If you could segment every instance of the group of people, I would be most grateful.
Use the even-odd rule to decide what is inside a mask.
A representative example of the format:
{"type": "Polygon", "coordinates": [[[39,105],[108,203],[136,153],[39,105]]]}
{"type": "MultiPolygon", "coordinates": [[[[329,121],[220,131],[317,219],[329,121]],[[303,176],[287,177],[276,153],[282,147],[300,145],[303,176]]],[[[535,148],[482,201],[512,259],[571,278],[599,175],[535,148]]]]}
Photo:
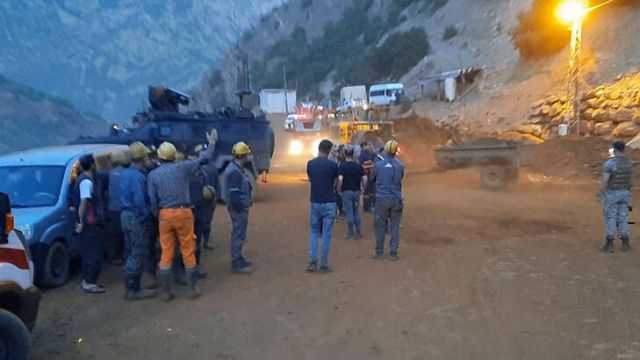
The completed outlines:
{"type": "MultiPolygon", "coordinates": [[[[212,161],[217,140],[217,132],[213,130],[208,135],[208,145],[195,148],[197,155],[184,159],[173,144],[165,142],[154,152],[140,142],[131,143],[128,150],[111,154],[113,166],[108,172],[97,171],[95,160],[91,154],[79,159],[80,173],[74,184],[72,209],[77,213],[75,232],[80,237],[82,264],[82,289],[88,293],[104,293],[105,289],[98,282],[103,256],[103,249],[106,249],[107,260],[114,265],[124,264],[125,300],[138,300],[156,297],[158,285],[164,301],[173,299],[172,284],[176,280],[187,285],[189,300],[199,297],[198,280],[207,276],[200,266],[202,248],[211,249],[209,242],[218,186],[218,172],[212,161]],[[146,269],[152,278],[146,289],[141,286],[141,278],[146,269]],[[122,255],[117,251],[120,238],[123,245],[122,255]],[[157,242],[160,246],[159,260],[157,254],[157,242]],[[106,229],[106,238],[102,233],[106,229]]],[[[247,218],[251,200],[251,185],[243,169],[252,150],[245,142],[239,142],[233,146],[233,161],[226,168],[224,175],[226,186],[223,196],[233,223],[231,238],[231,268],[234,273],[248,274],[252,272],[251,263],[242,256],[242,248],[246,239],[247,218]]]]}
{"type": "MultiPolygon", "coordinates": [[[[172,284],[176,280],[187,286],[187,299],[199,297],[198,280],[207,276],[200,266],[202,248],[208,248],[218,189],[218,170],[212,163],[218,134],[213,130],[208,136],[208,145],[196,147],[194,156],[184,159],[173,144],[165,142],[154,152],[140,142],[131,143],[127,151],[112,153],[113,167],[107,172],[97,171],[93,155],[85,155],[79,160],[80,170],[72,191],[72,209],[77,215],[75,231],[80,238],[82,263],[82,289],[88,293],[104,293],[105,289],[98,281],[105,248],[108,262],[124,266],[125,300],[141,300],[157,296],[159,288],[162,299],[169,302],[173,297],[172,284]],[[149,273],[151,280],[146,288],[141,285],[142,273],[149,273]],[[119,238],[123,244],[122,255],[118,250],[119,238]],[[159,257],[156,244],[160,244],[159,257]]],[[[310,183],[310,227],[308,272],[330,272],[329,255],[333,225],[339,213],[339,199],[347,217],[347,238],[362,239],[362,221],[359,213],[360,197],[364,197],[364,211],[373,211],[376,237],[374,258],[383,259],[386,234],[391,235],[389,259],[398,260],[399,231],[403,205],[401,191],[405,167],[396,158],[398,144],[393,139],[377,152],[370,143],[363,143],[358,157],[354,147],[347,146],[338,150],[329,140],[322,140],[318,148],[319,155],[308,162],[307,172],[310,183]],[[318,252],[320,237],[323,241],[319,257],[318,252]]],[[[249,274],[253,272],[252,263],[243,256],[242,250],[247,238],[247,228],[253,190],[246,171],[251,150],[245,142],[238,142],[232,147],[233,161],[226,166],[223,175],[225,186],[222,196],[232,223],[230,239],[231,271],[235,274],[249,274]]]]}
{"type": "Polygon", "coordinates": [[[364,211],[369,212],[373,209],[376,240],[374,258],[379,260],[384,258],[385,235],[390,234],[390,243],[389,260],[398,260],[399,232],[403,208],[402,185],[404,174],[404,166],[396,157],[398,150],[398,143],[394,140],[390,140],[377,153],[371,143],[366,142],[361,144],[359,158],[355,158],[355,148],[351,146],[337,147],[328,140],[321,140],[318,149],[318,156],[307,163],[307,174],[311,185],[310,198],[310,214],[309,261],[307,272],[331,272],[329,257],[333,228],[336,218],[341,212],[342,207],[347,219],[347,238],[362,239],[362,222],[359,210],[361,194],[363,198],[364,211]],[[318,266],[318,250],[320,237],[322,241],[320,253],[320,266],[318,266]]]}

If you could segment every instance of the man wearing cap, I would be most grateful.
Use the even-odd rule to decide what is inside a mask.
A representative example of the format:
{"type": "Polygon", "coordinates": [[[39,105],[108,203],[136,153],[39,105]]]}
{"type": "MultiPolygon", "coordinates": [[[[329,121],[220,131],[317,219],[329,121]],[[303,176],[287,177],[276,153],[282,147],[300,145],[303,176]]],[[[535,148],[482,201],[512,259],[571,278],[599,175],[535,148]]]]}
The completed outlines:
{"type": "Polygon", "coordinates": [[[119,197],[119,182],[123,171],[130,166],[131,162],[128,152],[124,151],[118,151],[111,154],[111,162],[114,167],[109,171],[108,178],[107,211],[108,209],[107,222],[107,236],[105,246],[107,261],[110,265],[122,265],[122,254],[124,239],[120,218],[122,207],[119,197]]]}
{"type": "Polygon", "coordinates": [[[79,238],[82,266],[82,288],[86,293],[95,294],[100,294],[105,292],[105,288],[97,283],[101,268],[103,249],[103,238],[102,229],[98,213],[99,203],[95,181],[96,165],[93,157],[91,154],[82,156],[79,161],[80,165],[81,173],[76,180],[73,189],[73,208],[77,210],[77,222],[75,228],[75,232],[79,238]]]}
{"type": "Polygon", "coordinates": [[[224,199],[232,222],[232,227],[230,243],[231,257],[231,267],[232,273],[248,275],[253,272],[250,262],[246,260],[242,254],[242,249],[246,241],[247,237],[248,216],[251,203],[252,188],[246,173],[242,170],[248,161],[248,157],[251,153],[250,147],[245,142],[238,142],[233,146],[232,151],[235,160],[229,164],[224,171],[225,187],[224,199]]]}
{"type": "Polygon", "coordinates": [[[195,254],[195,245],[194,222],[191,202],[189,196],[189,178],[199,166],[206,164],[212,159],[217,137],[217,133],[215,129],[208,134],[209,147],[198,159],[176,162],[177,150],[173,144],[166,142],[160,145],[157,152],[161,163],[159,167],[150,172],[147,186],[151,210],[158,214],[159,230],[159,236],[161,247],[161,254],[158,276],[162,284],[164,301],[170,301],[173,297],[171,290],[172,274],[171,268],[174,256],[176,239],[179,243],[179,247],[185,267],[185,273],[189,287],[188,299],[196,299],[199,295],[197,284],[197,272],[195,254]]]}
{"type": "Polygon", "coordinates": [[[614,247],[613,242],[618,232],[623,243],[621,249],[624,253],[630,250],[629,240],[630,232],[628,221],[628,217],[631,199],[631,191],[633,175],[633,161],[625,156],[625,143],[621,141],[615,141],[613,145],[614,156],[609,158],[604,164],[603,171],[603,180],[601,189],[597,196],[603,201],[604,207],[604,211],[606,235],[606,241],[601,251],[608,252],[614,252],[614,247]]]}
{"type": "Polygon", "coordinates": [[[374,207],[374,219],[376,238],[375,253],[374,257],[377,261],[383,258],[385,238],[388,225],[390,230],[390,260],[398,260],[399,233],[402,214],[403,210],[402,187],[402,182],[404,175],[404,166],[396,157],[398,149],[398,143],[394,140],[389,140],[384,147],[384,157],[375,163],[373,177],[375,184],[376,201],[374,207]]]}
{"type": "Polygon", "coordinates": [[[146,173],[145,162],[150,151],[142,142],[135,142],[130,145],[129,152],[133,164],[122,172],[118,189],[119,199],[122,207],[121,214],[121,222],[125,240],[125,292],[124,299],[133,301],[155,297],[155,291],[141,289],[140,280],[145,260],[148,255],[149,245],[149,237],[145,230],[150,216],[149,206],[146,196],[146,173]]]}

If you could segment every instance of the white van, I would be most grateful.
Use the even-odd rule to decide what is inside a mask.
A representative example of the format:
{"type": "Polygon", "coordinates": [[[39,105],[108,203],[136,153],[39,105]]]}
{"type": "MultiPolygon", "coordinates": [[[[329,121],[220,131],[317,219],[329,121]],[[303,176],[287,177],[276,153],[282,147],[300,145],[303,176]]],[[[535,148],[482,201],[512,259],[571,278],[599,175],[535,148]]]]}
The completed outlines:
{"type": "Polygon", "coordinates": [[[370,86],[369,95],[369,104],[376,106],[387,106],[392,105],[397,103],[404,94],[404,85],[399,83],[392,83],[388,84],[378,84],[370,86]]]}

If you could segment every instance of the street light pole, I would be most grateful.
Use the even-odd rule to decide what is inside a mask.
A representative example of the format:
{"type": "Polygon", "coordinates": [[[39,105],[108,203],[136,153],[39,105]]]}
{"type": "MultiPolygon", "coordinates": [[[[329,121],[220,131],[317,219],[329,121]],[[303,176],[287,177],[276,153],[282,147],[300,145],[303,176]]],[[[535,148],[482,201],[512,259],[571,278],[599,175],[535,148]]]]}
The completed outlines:
{"type": "Polygon", "coordinates": [[[576,129],[577,134],[580,135],[580,108],[579,110],[580,98],[579,94],[580,92],[581,52],[582,48],[582,17],[578,17],[572,24],[572,29],[569,64],[568,94],[567,105],[565,111],[565,123],[569,124],[571,118],[575,119],[576,129]]]}

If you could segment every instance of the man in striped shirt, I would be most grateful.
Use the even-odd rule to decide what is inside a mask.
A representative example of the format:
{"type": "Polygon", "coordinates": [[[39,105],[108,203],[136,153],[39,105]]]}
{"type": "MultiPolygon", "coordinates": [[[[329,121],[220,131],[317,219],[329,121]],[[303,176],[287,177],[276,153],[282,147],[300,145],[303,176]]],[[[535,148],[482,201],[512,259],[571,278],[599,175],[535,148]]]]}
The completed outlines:
{"type": "Polygon", "coordinates": [[[185,267],[185,272],[189,288],[189,299],[194,299],[198,297],[199,293],[196,287],[197,275],[195,252],[195,243],[194,222],[191,202],[189,194],[189,179],[198,167],[206,164],[212,159],[218,133],[214,129],[208,134],[209,146],[198,159],[176,162],[177,150],[173,144],[166,142],[160,145],[158,149],[158,157],[162,163],[159,167],[150,172],[148,179],[148,192],[150,203],[150,208],[158,215],[159,227],[159,236],[161,247],[161,255],[158,274],[163,287],[163,300],[168,301],[172,299],[171,287],[172,275],[171,269],[175,250],[176,234],[185,267]]]}

